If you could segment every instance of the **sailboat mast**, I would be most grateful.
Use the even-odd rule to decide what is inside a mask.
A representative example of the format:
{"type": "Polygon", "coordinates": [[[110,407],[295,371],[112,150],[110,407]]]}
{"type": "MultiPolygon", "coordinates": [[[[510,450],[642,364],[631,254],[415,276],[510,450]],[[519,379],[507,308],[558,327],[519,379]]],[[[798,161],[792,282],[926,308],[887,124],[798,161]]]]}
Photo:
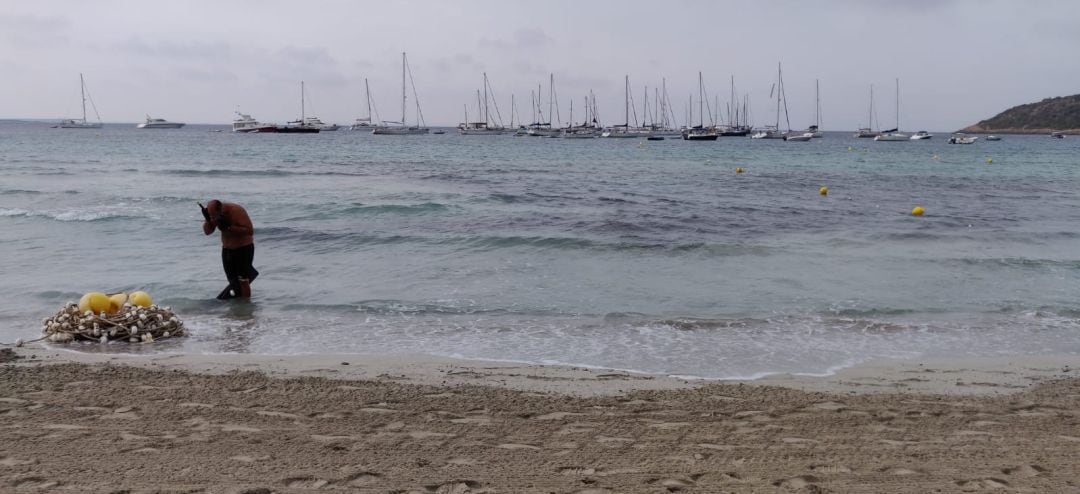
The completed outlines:
{"type": "Polygon", "coordinates": [[[369,125],[371,122],[371,102],[369,86],[367,77],[365,80],[365,91],[367,103],[367,114],[369,125]]]}
{"type": "Polygon", "coordinates": [[[703,127],[703,104],[704,100],[703,95],[703,81],[702,74],[699,70],[699,126],[703,127]]]}
{"type": "Polygon", "coordinates": [[[899,82],[898,78],[895,79],[896,85],[896,123],[895,127],[899,132],[899,82]]]}
{"type": "Polygon", "coordinates": [[[627,129],[629,129],[629,122],[628,118],[629,112],[629,88],[628,75],[625,76],[624,91],[624,97],[625,117],[625,121],[624,123],[627,129]]]}
{"type": "Polygon", "coordinates": [[[305,113],[305,102],[304,85],[304,81],[301,81],[301,91],[302,109],[300,123],[302,124],[304,123],[305,113]]]}
{"type": "Polygon", "coordinates": [[[483,108],[484,114],[484,121],[486,125],[489,117],[488,112],[488,97],[487,90],[488,82],[486,72],[483,73],[484,85],[484,104],[483,108]]]}
{"type": "Polygon", "coordinates": [[[873,83],[870,86],[870,100],[869,107],[868,124],[868,128],[873,129],[873,83]]]}
{"type": "Polygon", "coordinates": [[[553,100],[554,96],[553,89],[553,72],[549,76],[549,113],[548,115],[549,125],[550,128],[555,123],[552,121],[553,111],[552,113],[553,105],[553,100]]]}
{"type": "Polygon", "coordinates": [[[85,92],[85,85],[83,75],[84,74],[80,73],[80,85],[82,104],[82,119],[85,124],[86,120],[86,112],[85,105],[86,101],[85,92]]]}
{"type": "Polygon", "coordinates": [[[406,126],[405,120],[406,110],[406,53],[403,51],[402,58],[402,111],[401,122],[403,127],[406,126]]]}
{"type": "Polygon", "coordinates": [[[820,117],[821,110],[820,101],[819,84],[819,80],[815,79],[815,88],[816,110],[816,114],[815,123],[819,128],[821,124],[821,115],[820,117]]]}

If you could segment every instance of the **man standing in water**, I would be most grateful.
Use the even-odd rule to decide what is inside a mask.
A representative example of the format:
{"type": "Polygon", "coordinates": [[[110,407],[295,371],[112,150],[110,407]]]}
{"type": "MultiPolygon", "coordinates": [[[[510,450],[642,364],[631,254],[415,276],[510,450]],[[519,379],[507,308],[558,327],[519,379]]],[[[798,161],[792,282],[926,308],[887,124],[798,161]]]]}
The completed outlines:
{"type": "Polygon", "coordinates": [[[250,284],[260,274],[252,265],[254,250],[254,232],[252,223],[245,209],[239,205],[214,199],[204,207],[199,203],[204,218],[203,229],[205,235],[210,235],[216,229],[221,231],[222,251],[222,262],[229,285],[216,297],[221,300],[236,298],[249,299],[251,294],[250,284]]]}

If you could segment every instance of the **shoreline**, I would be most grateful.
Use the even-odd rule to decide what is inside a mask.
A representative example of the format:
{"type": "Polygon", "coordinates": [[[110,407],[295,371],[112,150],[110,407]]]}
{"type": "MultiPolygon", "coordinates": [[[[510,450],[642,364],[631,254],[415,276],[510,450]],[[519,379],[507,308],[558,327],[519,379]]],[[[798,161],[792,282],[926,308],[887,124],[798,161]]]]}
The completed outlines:
{"type": "Polygon", "coordinates": [[[8,363],[37,365],[63,363],[128,365],[143,369],[177,371],[214,375],[252,371],[272,377],[317,377],[348,380],[385,380],[389,382],[427,386],[487,386],[519,391],[552,393],[580,397],[606,396],[641,390],[691,389],[716,384],[735,384],[784,387],[803,391],[872,393],[891,392],[931,393],[935,395],[996,395],[1019,391],[1057,379],[1080,378],[1080,355],[902,359],[878,359],[852,365],[827,374],[773,373],[754,378],[718,378],[653,374],[576,365],[560,365],[505,361],[464,359],[422,355],[375,356],[346,353],[321,353],[317,355],[276,356],[247,353],[214,353],[208,356],[189,353],[103,353],[35,346],[13,349],[20,359],[8,363]]]}
{"type": "Polygon", "coordinates": [[[1080,355],[1068,355],[946,358],[896,359],[878,359],[839,369],[826,375],[775,373],[752,379],[707,378],[664,375],[603,368],[501,361],[464,359],[417,354],[382,356],[347,354],[273,355],[245,354],[128,354],[84,352],[73,349],[33,346],[14,349],[17,365],[73,364],[106,365],[116,364],[144,368],[218,375],[234,372],[255,371],[276,378],[314,377],[342,380],[372,380],[432,386],[487,386],[517,391],[562,394],[583,397],[611,395],[636,391],[692,389],[714,384],[740,384],[783,387],[804,391],[832,393],[877,393],[900,392],[955,395],[987,395],[1019,392],[1041,383],[1062,379],[1080,378],[1080,355]]]}
{"type": "Polygon", "coordinates": [[[1080,443],[1080,380],[1074,376],[1077,356],[870,363],[823,377],[777,375],[749,382],[692,381],[591,369],[467,361],[421,357],[193,355],[129,356],[82,354],[45,348],[0,349],[0,491],[258,494],[346,492],[419,494],[550,493],[596,494],[678,492],[962,492],[992,488],[1020,492],[1066,492],[1080,488],[1075,456],[1080,443]]]}

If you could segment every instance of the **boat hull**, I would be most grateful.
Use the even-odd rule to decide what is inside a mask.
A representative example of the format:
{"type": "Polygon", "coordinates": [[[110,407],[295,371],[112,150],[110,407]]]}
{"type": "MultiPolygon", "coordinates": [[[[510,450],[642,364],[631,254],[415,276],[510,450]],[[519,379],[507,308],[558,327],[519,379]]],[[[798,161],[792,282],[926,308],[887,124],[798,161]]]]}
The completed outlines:
{"type": "Polygon", "coordinates": [[[186,125],[183,123],[158,123],[148,124],[144,123],[142,124],[138,124],[136,128],[143,129],[177,129],[182,128],[186,125]]]}
{"type": "Polygon", "coordinates": [[[373,135],[425,135],[429,133],[429,129],[427,128],[382,127],[371,130],[373,135]]]}
{"type": "Polygon", "coordinates": [[[286,126],[285,126],[277,126],[275,133],[298,134],[304,134],[319,133],[320,129],[317,127],[286,126]]]}
{"type": "Polygon", "coordinates": [[[905,134],[883,134],[874,138],[875,141],[884,142],[905,142],[910,140],[909,136],[905,134]]]}

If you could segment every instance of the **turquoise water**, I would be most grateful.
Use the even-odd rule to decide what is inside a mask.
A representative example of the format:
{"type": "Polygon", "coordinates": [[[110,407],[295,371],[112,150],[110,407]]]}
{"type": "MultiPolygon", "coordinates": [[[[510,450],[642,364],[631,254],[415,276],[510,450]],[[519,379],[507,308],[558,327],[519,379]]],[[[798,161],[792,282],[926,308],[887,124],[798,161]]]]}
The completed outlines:
{"type": "Polygon", "coordinates": [[[504,136],[381,136],[345,131],[308,135],[238,135],[202,126],[156,131],[114,125],[97,130],[52,130],[46,124],[0,122],[0,342],[37,336],[41,319],[86,291],[146,290],[185,319],[192,337],[148,346],[81,344],[78,351],[120,352],[425,354],[516,361],[572,364],[704,377],[754,376],[774,372],[824,373],[876,357],[1080,354],[1080,199],[1080,139],[1018,136],[966,146],[948,145],[943,134],[928,142],[879,143],[838,133],[804,144],[722,137],[718,142],[544,139],[504,136]],[[224,284],[217,237],[202,236],[197,202],[213,198],[246,206],[256,225],[256,266],[261,272],[251,303],[213,301],[224,284]],[[921,219],[908,214],[916,204],[927,208],[921,219]]]}

